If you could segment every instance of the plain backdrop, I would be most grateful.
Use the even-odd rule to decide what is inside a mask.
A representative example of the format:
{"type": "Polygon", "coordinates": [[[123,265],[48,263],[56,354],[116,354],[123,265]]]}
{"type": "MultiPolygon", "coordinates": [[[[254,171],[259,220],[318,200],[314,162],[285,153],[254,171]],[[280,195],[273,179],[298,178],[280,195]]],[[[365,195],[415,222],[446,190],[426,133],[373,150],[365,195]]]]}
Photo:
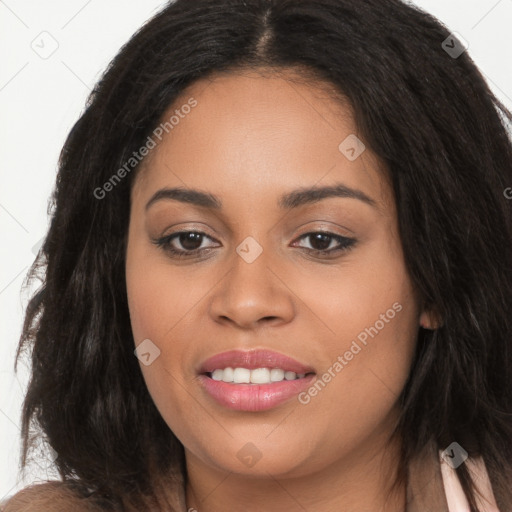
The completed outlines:
{"type": "MultiPolygon", "coordinates": [[[[87,95],[118,50],[143,23],[165,4],[160,0],[54,0],[50,2],[31,0],[0,0],[0,110],[0,170],[1,174],[0,203],[0,430],[0,500],[35,480],[43,480],[56,474],[42,463],[22,479],[18,473],[19,457],[20,409],[28,376],[26,368],[22,367],[14,374],[14,355],[20,333],[28,292],[22,293],[22,283],[48,225],[47,206],[54,184],[58,156],[66,136],[83,109],[87,95]]],[[[469,44],[468,52],[484,74],[494,92],[508,107],[512,109],[512,0],[418,0],[413,2],[436,16],[452,30],[460,34],[469,44]]]]}

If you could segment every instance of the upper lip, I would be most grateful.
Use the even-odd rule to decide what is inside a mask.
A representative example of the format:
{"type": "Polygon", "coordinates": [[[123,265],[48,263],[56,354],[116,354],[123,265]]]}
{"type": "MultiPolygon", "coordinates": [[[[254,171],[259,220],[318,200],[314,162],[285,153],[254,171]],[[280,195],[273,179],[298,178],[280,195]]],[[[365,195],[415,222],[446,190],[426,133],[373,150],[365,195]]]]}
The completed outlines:
{"type": "Polygon", "coordinates": [[[204,361],[200,367],[199,373],[207,373],[212,372],[216,369],[223,369],[228,367],[235,368],[257,369],[258,368],[279,368],[285,371],[291,371],[300,374],[315,373],[313,368],[302,364],[296,360],[286,355],[269,350],[263,349],[256,349],[251,351],[235,350],[220,353],[213,356],[204,361]]]}

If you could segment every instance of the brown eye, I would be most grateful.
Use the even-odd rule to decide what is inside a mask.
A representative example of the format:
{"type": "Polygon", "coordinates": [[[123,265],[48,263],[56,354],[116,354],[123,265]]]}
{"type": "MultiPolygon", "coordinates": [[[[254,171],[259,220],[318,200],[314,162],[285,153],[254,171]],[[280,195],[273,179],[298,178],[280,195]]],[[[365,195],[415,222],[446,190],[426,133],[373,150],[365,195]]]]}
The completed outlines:
{"type": "Polygon", "coordinates": [[[201,245],[202,239],[203,239],[203,235],[199,233],[195,232],[186,232],[178,234],[176,239],[179,243],[183,249],[190,251],[198,249],[201,245]]]}
{"type": "Polygon", "coordinates": [[[310,239],[311,243],[313,249],[322,251],[329,248],[333,239],[333,237],[327,234],[321,233],[316,233],[311,235],[308,235],[310,239]]]}
{"type": "Polygon", "coordinates": [[[329,255],[350,249],[356,242],[355,239],[346,237],[332,233],[324,232],[313,232],[302,235],[298,240],[305,240],[309,241],[309,247],[301,246],[310,253],[322,255],[329,255]]]}
{"type": "Polygon", "coordinates": [[[209,250],[211,246],[206,247],[202,246],[205,239],[214,240],[204,233],[193,231],[183,231],[171,234],[153,241],[157,245],[167,252],[173,257],[190,257],[209,250]]]}

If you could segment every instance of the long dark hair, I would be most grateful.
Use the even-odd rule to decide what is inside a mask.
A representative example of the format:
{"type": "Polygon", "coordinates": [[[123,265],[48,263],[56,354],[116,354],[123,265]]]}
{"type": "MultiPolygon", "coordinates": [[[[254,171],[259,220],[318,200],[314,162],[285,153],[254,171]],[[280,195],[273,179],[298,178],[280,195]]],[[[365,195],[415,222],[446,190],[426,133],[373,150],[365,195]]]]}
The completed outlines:
{"type": "MultiPolygon", "coordinates": [[[[402,413],[397,431],[402,441],[402,474],[416,454],[433,441],[441,450],[455,440],[473,456],[483,456],[500,507],[509,510],[512,505],[512,203],[503,192],[512,186],[512,147],[507,131],[512,115],[493,94],[466,51],[456,57],[441,46],[451,33],[436,18],[398,0],[176,0],[147,22],[120,51],[90,95],[86,109],[71,131],[62,150],[52,208],[51,226],[29,277],[40,276],[44,282],[29,302],[18,354],[31,353],[32,374],[23,409],[24,464],[36,438],[43,435],[59,455],[56,462],[61,477],[86,493],[94,493],[106,509],[126,502],[158,501],[155,475],[184,470],[184,449],[160,416],[149,395],[136,359],[128,312],[124,270],[131,187],[137,166],[115,183],[103,198],[97,193],[146,141],[176,98],[196,79],[246,68],[300,69],[330,84],[351,102],[360,134],[388,169],[396,201],[401,239],[408,272],[425,305],[435,308],[443,322],[437,331],[419,329],[417,351],[402,399],[402,413]]],[[[468,470],[464,464],[456,469],[474,512],[477,508],[468,470]]]]}

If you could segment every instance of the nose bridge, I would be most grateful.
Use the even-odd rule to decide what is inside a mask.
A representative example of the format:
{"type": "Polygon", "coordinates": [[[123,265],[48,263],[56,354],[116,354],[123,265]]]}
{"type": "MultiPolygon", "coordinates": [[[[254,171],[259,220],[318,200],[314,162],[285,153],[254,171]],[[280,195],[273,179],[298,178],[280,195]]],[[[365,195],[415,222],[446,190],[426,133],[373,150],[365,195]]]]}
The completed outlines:
{"type": "Polygon", "coordinates": [[[264,249],[253,237],[247,237],[238,245],[230,263],[231,269],[222,281],[211,304],[211,313],[215,320],[228,319],[242,327],[246,328],[255,325],[263,319],[287,322],[292,318],[294,311],[293,299],[287,289],[279,280],[271,269],[272,261],[269,249],[264,249]]]}

